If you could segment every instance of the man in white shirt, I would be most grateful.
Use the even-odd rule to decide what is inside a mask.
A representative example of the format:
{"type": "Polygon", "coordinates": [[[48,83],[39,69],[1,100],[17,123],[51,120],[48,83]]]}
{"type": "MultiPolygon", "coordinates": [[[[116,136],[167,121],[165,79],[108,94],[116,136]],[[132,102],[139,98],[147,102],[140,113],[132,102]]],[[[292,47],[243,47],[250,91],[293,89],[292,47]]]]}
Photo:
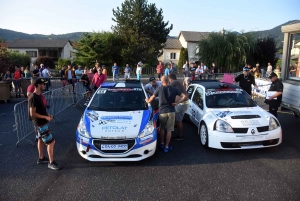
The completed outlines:
{"type": "Polygon", "coordinates": [[[204,62],[201,62],[201,68],[203,69],[203,73],[202,78],[205,79],[206,79],[207,75],[207,68],[204,64],[204,62]]]}
{"type": "Polygon", "coordinates": [[[131,67],[130,69],[129,64],[126,64],[126,67],[124,69],[124,78],[126,79],[130,79],[131,67]]]}
{"type": "Polygon", "coordinates": [[[183,66],[183,71],[184,77],[189,77],[189,68],[188,61],[186,61],[186,62],[183,66]]]}
{"type": "Polygon", "coordinates": [[[267,79],[269,77],[272,71],[272,67],[271,63],[268,63],[268,65],[266,75],[267,79]]]}
{"type": "Polygon", "coordinates": [[[51,86],[50,77],[51,77],[51,73],[48,68],[50,67],[46,66],[44,69],[43,71],[42,69],[42,77],[45,78],[46,82],[47,80],[46,87],[46,91],[48,91],[50,86],[51,86]]]}
{"type": "Polygon", "coordinates": [[[148,94],[151,96],[154,94],[155,90],[159,88],[162,84],[161,81],[156,81],[156,78],[154,77],[150,77],[149,81],[151,82],[149,83],[144,87],[148,94]]]}

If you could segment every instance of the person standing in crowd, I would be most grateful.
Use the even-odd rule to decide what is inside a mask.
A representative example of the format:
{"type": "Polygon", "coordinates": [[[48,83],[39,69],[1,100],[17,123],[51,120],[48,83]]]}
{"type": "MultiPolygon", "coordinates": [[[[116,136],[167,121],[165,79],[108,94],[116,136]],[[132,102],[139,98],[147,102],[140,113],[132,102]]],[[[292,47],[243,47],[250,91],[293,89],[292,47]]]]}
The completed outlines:
{"type": "Polygon", "coordinates": [[[142,69],[143,65],[142,61],[139,61],[138,64],[142,69]]]}
{"type": "Polygon", "coordinates": [[[92,79],[92,84],[95,86],[93,87],[95,91],[103,84],[106,78],[106,77],[102,72],[101,68],[99,68],[98,67],[97,72],[94,76],[93,81],[92,79]]]}
{"type": "Polygon", "coordinates": [[[170,69],[171,65],[169,63],[167,67],[165,70],[164,75],[167,76],[170,74],[170,69]]]}
{"type": "Polygon", "coordinates": [[[107,70],[105,65],[102,65],[102,74],[106,75],[105,76],[105,78],[104,82],[106,82],[107,78],[107,70]]]}
{"type": "Polygon", "coordinates": [[[27,93],[28,101],[30,97],[33,93],[35,89],[34,85],[35,81],[39,78],[37,77],[31,77],[31,83],[27,88],[27,93]]]}
{"type": "MultiPolygon", "coordinates": [[[[79,81],[83,83],[83,85],[86,89],[86,93],[85,91],[84,95],[86,98],[86,102],[87,103],[83,104],[87,106],[89,102],[91,97],[92,97],[92,93],[93,93],[91,88],[90,86],[91,84],[87,74],[87,70],[85,70],[84,69],[83,74],[79,80],[79,81]]],[[[100,70],[101,72],[101,69],[100,70]]]]}
{"type": "Polygon", "coordinates": [[[155,77],[151,77],[149,78],[149,82],[144,88],[145,90],[150,96],[154,94],[155,90],[156,90],[162,85],[161,81],[156,81],[155,77]]]}
{"type": "Polygon", "coordinates": [[[10,91],[11,93],[12,89],[12,85],[13,77],[9,70],[7,70],[5,75],[4,73],[3,79],[8,85],[9,83],[10,91]]]}
{"type": "Polygon", "coordinates": [[[34,83],[35,89],[33,93],[30,97],[28,102],[29,108],[29,117],[32,121],[37,130],[38,138],[38,152],[39,156],[36,164],[49,163],[48,168],[55,170],[59,170],[60,168],[54,159],[54,150],[55,140],[49,128],[48,123],[54,118],[47,113],[46,109],[47,105],[46,100],[43,96],[41,96],[42,92],[45,88],[46,80],[42,78],[38,78],[34,83]],[[47,147],[49,159],[44,156],[44,143],[47,147]]]}
{"type": "Polygon", "coordinates": [[[137,64],[136,73],[137,79],[140,80],[141,80],[142,72],[142,67],[139,65],[141,64],[137,64]]]}
{"type": "MultiPolygon", "coordinates": [[[[91,84],[92,84],[92,80],[94,76],[93,71],[92,69],[87,69],[87,73],[88,71],[87,75],[89,79],[90,83],[91,84]]],[[[103,74],[103,71],[102,72],[103,74]]]]}
{"type": "Polygon", "coordinates": [[[162,150],[166,153],[171,150],[172,150],[172,146],[170,146],[170,142],[172,134],[172,131],[174,131],[175,117],[175,108],[178,104],[183,102],[187,97],[184,93],[180,92],[177,88],[170,86],[169,85],[169,80],[167,76],[162,76],[161,80],[162,82],[162,86],[157,89],[154,93],[149,99],[147,98],[144,100],[148,103],[151,103],[158,95],[159,99],[159,110],[160,132],[160,146],[162,150]],[[180,96],[180,97],[177,102],[176,100],[176,96],[180,96]],[[166,128],[167,133],[165,137],[165,130],[166,128]]]}
{"type": "Polygon", "coordinates": [[[202,65],[198,65],[198,67],[195,72],[195,78],[198,80],[202,79],[203,71],[203,67],[200,66],[202,65]]]}
{"type": "Polygon", "coordinates": [[[117,63],[114,63],[113,67],[112,65],[113,80],[114,81],[118,80],[119,78],[118,72],[119,68],[117,65],[117,63]]]}
{"type": "Polygon", "coordinates": [[[39,77],[39,70],[37,65],[34,65],[34,70],[32,72],[32,76],[35,77],[39,77]]]}
{"type": "Polygon", "coordinates": [[[172,73],[176,74],[177,72],[177,68],[175,64],[171,61],[170,62],[170,75],[172,73]]]}
{"type": "Polygon", "coordinates": [[[77,70],[75,70],[75,72],[76,80],[80,80],[82,75],[83,75],[83,72],[81,66],[79,65],[77,70]]]}
{"type": "Polygon", "coordinates": [[[194,79],[195,81],[196,64],[194,63],[193,62],[191,67],[190,68],[190,72],[192,82],[194,79]]]}
{"type": "Polygon", "coordinates": [[[124,79],[130,79],[131,67],[130,69],[129,64],[126,64],[126,67],[124,69],[124,79]]]}
{"type": "Polygon", "coordinates": [[[183,73],[184,77],[189,77],[189,67],[188,62],[187,60],[183,66],[183,73]]]}
{"type": "Polygon", "coordinates": [[[75,92],[73,78],[75,78],[75,72],[71,69],[71,65],[68,65],[68,67],[65,72],[65,77],[66,77],[69,84],[72,84],[73,89],[73,93],[75,92]]]}
{"type": "Polygon", "coordinates": [[[191,78],[190,77],[186,77],[185,79],[184,77],[183,85],[185,88],[187,90],[189,86],[192,82],[191,78]]]}
{"type": "Polygon", "coordinates": [[[66,79],[65,73],[66,67],[64,64],[59,72],[59,74],[61,78],[62,85],[63,87],[67,85],[68,85],[68,83],[66,79]]]}
{"type": "Polygon", "coordinates": [[[269,91],[276,91],[276,93],[269,97],[269,98],[267,102],[269,105],[269,113],[273,114],[276,118],[277,116],[278,107],[280,107],[282,100],[283,86],[284,88],[283,84],[278,78],[276,73],[272,72],[269,76],[269,80],[270,79],[272,83],[270,87],[269,91]]]}
{"type": "Polygon", "coordinates": [[[42,77],[43,75],[42,76],[42,72],[44,69],[44,64],[41,63],[40,66],[39,72],[39,76],[42,77]]]}
{"type": "Polygon", "coordinates": [[[31,78],[31,73],[28,66],[27,66],[24,71],[25,78],[28,78],[26,79],[31,78]]]}
{"type": "MultiPolygon", "coordinates": [[[[174,140],[183,140],[183,126],[182,122],[184,115],[187,110],[189,106],[189,101],[186,90],[184,86],[177,78],[175,74],[170,74],[169,76],[170,86],[177,88],[182,94],[185,94],[186,98],[182,100],[183,102],[175,106],[175,119],[176,125],[178,129],[178,135],[174,137],[174,140]]],[[[181,97],[176,97],[176,103],[180,98],[181,97]]]]}
{"type": "Polygon", "coordinates": [[[49,70],[49,66],[46,66],[42,72],[43,79],[44,77],[46,81],[46,91],[49,91],[49,87],[51,86],[50,78],[51,76],[52,78],[51,73],[49,70]]]}
{"type": "Polygon", "coordinates": [[[255,68],[254,66],[252,70],[252,71],[255,78],[259,78],[260,76],[260,71],[259,64],[256,64],[255,68]]]}
{"type": "Polygon", "coordinates": [[[24,67],[22,65],[20,69],[21,77],[21,78],[25,78],[24,67]]]}
{"type": "Polygon", "coordinates": [[[289,70],[289,74],[291,77],[295,77],[296,73],[296,71],[295,67],[291,64],[290,63],[289,70]]]}
{"type": "Polygon", "coordinates": [[[217,75],[220,71],[218,67],[217,67],[215,62],[213,62],[212,65],[212,73],[215,80],[217,75]]]}
{"type": "Polygon", "coordinates": [[[258,88],[256,84],[255,85],[255,80],[254,76],[249,73],[250,72],[249,68],[245,67],[243,69],[243,74],[238,75],[235,79],[235,82],[239,82],[240,87],[245,91],[251,96],[252,95],[251,90],[252,92],[252,84],[256,87],[254,88],[258,88]]]}
{"type": "Polygon", "coordinates": [[[268,78],[273,70],[271,63],[268,63],[267,71],[266,74],[267,79],[268,78]]]}
{"type": "Polygon", "coordinates": [[[280,80],[281,76],[281,73],[280,66],[277,66],[275,70],[274,71],[274,72],[280,80]]]}
{"type": "Polygon", "coordinates": [[[161,61],[159,61],[159,64],[158,64],[156,69],[158,76],[159,81],[162,75],[163,76],[164,67],[161,61]]]}
{"type": "Polygon", "coordinates": [[[15,66],[15,71],[13,75],[13,82],[15,90],[16,98],[21,97],[21,77],[22,79],[21,74],[21,72],[18,66],[15,66]]]}

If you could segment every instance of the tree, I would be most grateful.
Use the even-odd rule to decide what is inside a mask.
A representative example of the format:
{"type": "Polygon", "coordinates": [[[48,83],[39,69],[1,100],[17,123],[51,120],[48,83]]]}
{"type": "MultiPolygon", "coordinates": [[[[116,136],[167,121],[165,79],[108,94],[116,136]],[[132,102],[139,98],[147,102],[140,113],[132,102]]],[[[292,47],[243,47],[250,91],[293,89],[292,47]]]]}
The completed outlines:
{"type": "Polygon", "coordinates": [[[0,76],[3,72],[3,75],[6,71],[7,70],[13,70],[11,61],[9,57],[9,52],[6,47],[2,44],[0,42],[0,76]]]}
{"type": "Polygon", "coordinates": [[[30,65],[31,59],[27,53],[21,53],[14,51],[9,51],[9,58],[12,64],[12,68],[14,68],[14,66],[22,66],[26,67],[26,66],[30,67],[30,65]]]}
{"type": "Polygon", "coordinates": [[[121,36],[123,41],[125,44],[121,49],[121,56],[125,59],[127,63],[134,64],[141,60],[145,63],[150,63],[153,58],[157,58],[163,53],[159,51],[162,50],[165,44],[168,35],[173,27],[172,23],[169,28],[168,26],[169,22],[163,22],[163,13],[162,9],[157,9],[155,4],[148,4],[147,0],[126,0],[121,4],[121,8],[113,9],[113,13],[114,17],[112,20],[117,23],[115,26],[112,26],[112,30],[117,34],[121,36]]]}
{"type": "Polygon", "coordinates": [[[39,66],[41,65],[39,64],[44,64],[44,66],[49,66],[50,69],[54,69],[55,67],[55,66],[54,62],[52,58],[47,56],[40,56],[36,59],[35,64],[39,66]]]}
{"type": "Polygon", "coordinates": [[[180,56],[179,58],[178,65],[180,68],[184,65],[187,60],[188,62],[188,53],[187,48],[183,48],[183,46],[180,51],[180,56]]]}
{"type": "Polygon", "coordinates": [[[115,62],[120,64],[122,62],[121,53],[121,48],[123,45],[121,37],[119,35],[109,32],[103,32],[97,33],[86,33],[77,43],[75,48],[76,50],[74,62],[78,64],[93,66],[95,65],[96,60],[102,64],[111,65],[115,62]]]}
{"type": "Polygon", "coordinates": [[[265,67],[269,65],[266,65],[270,62],[274,67],[277,62],[278,58],[277,58],[276,54],[278,50],[276,46],[276,42],[274,38],[272,37],[267,37],[263,38],[258,38],[256,41],[256,45],[258,50],[253,56],[257,62],[258,64],[259,62],[260,66],[265,67]]]}
{"type": "Polygon", "coordinates": [[[201,59],[203,61],[209,65],[213,62],[216,62],[217,66],[222,67],[226,73],[226,71],[236,71],[240,70],[240,68],[246,61],[247,56],[255,49],[253,44],[253,38],[247,34],[236,34],[235,32],[226,31],[222,34],[217,32],[210,33],[207,38],[203,39],[198,42],[199,51],[197,54],[201,59]]]}

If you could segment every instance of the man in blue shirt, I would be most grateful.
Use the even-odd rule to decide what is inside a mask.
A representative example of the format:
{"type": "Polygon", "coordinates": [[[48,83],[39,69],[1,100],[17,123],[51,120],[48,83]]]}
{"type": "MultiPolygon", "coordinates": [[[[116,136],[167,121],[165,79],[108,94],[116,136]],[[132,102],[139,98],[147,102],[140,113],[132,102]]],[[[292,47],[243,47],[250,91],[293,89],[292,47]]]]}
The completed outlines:
{"type": "Polygon", "coordinates": [[[170,73],[170,69],[171,65],[169,63],[168,66],[165,70],[164,74],[166,75],[164,76],[168,76],[170,73]]]}
{"type": "Polygon", "coordinates": [[[114,66],[112,66],[113,80],[114,81],[119,79],[118,72],[119,66],[118,68],[117,63],[114,63],[114,66]]]}
{"type": "Polygon", "coordinates": [[[75,74],[77,81],[80,80],[83,74],[82,70],[80,65],[79,64],[77,71],[76,69],[75,74]]]}

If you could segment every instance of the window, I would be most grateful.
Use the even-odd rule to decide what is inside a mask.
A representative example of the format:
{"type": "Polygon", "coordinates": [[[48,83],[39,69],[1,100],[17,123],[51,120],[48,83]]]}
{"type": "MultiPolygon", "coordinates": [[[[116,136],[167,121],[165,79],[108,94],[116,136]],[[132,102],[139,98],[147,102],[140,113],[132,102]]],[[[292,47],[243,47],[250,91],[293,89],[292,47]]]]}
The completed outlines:
{"type": "Polygon", "coordinates": [[[176,53],[170,53],[170,59],[174,59],[175,61],[176,57],[176,53]]]}
{"type": "Polygon", "coordinates": [[[195,92],[192,100],[194,103],[195,104],[201,109],[203,109],[203,89],[199,87],[198,87],[195,92]]]}
{"type": "Polygon", "coordinates": [[[31,57],[37,57],[37,51],[26,51],[27,54],[31,57]]]}
{"type": "Polygon", "coordinates": [[[195,88],[195,86],[189,86],[187,90],[188,96],[190,100],[191,98],[195,88]]]}

